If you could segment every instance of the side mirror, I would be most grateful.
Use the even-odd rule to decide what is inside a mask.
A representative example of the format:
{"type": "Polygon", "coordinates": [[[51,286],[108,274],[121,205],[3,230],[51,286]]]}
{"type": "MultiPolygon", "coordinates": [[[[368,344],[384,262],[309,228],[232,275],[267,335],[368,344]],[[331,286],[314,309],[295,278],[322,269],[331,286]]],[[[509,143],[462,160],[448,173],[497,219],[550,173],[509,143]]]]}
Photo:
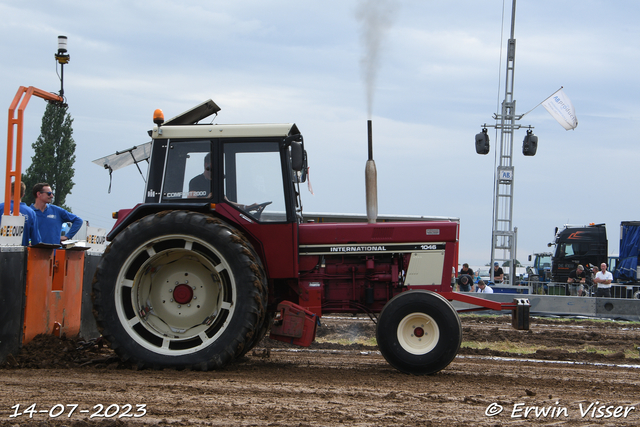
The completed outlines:
{"type": "Polygon", "coordinates": [[[297,141],[292,141],[290,146],[291,152],[291,159],[292,169],[297,172],[301,172],[304,167],[304,151],[301,142],[297,141]]]}
{"type": "Polygon", "coordinates": [[[294,170],[294,174],[293,181],[295,183],[302,183],[306,182],[307,176],[307,156],[306,151],[303,151],[303,164],[302,169],[298,171],[294,170]]]}

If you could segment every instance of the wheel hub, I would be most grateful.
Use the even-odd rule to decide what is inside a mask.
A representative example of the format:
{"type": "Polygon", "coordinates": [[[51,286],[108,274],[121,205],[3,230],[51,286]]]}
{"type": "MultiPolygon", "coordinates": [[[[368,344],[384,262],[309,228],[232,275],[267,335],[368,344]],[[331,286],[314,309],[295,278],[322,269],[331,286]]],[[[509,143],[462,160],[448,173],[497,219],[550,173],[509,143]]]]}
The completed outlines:
{"type": "Polygon", "coordinates": [[[184,304],[188,303],[192,300],[193,296],[193,291],[192,287],[186,284],[180,284],[174,287],[173,294],[173,300],[179,304],[184,304]]]}
{"type": "Polygon", "coordinates": [[[422,312],[414,312],[404,317],[398,325],[397,334],[398,341],[401,347],[410,354],[419,355],[423,355],[431,351],[437,345],[440,335],[439,327],[433,318],[427,314],[422,312]]]}

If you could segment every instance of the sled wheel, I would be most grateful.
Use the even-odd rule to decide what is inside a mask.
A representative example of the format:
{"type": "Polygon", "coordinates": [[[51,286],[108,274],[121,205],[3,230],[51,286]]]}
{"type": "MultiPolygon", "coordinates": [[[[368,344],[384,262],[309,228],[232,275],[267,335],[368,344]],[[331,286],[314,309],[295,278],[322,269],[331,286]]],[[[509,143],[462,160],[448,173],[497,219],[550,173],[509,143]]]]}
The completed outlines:
{"type": "Polygon", "coordinates": [[[390,300],[385,306],[380,314],[377,327],[377,341],[379,349],[390,365],[405,373],[420,375],[436,373],[450,364],[457,354],[462,340],[462,332],[460,320],[456,311],[446,299],[436,293],[420,290],[414,290],[401,293],[390,300]]]}
{"type": "Polygon", "coordinates": [[[107,249],[96,271],[93,287],[94,309],[98,326],[117,354],[125,361],[130,361],[140,367],[162,368],[169,367],[205,370],[220,368],[240,355],[265,319],[267,293],[266,277],[259,259],[248,241],[236,230],[218,219],[200,213],[181,211],[172,211],[149,215],[132,224],[115,237],[107,249]]]}

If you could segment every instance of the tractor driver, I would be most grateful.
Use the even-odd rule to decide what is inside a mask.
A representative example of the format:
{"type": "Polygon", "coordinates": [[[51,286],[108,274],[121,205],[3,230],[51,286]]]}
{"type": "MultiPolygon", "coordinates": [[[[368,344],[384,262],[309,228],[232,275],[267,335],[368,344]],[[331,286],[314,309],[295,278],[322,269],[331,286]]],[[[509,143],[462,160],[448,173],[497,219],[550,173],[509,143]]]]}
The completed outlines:
{"type": "Polygon", "coordinates": [[[189,197],[211,197],[211,162],[210,153],[207,153],[204,159],[204,169],[203,173],[196,176],[189,181],[189,197]]]}
{"type": "MultiPolygon", "coordinates": [[[[196,176],[189,181],[189,189],[188,196],[189,198],[202,197],[210,198],[212,194],[211,189],[211,178],[212,174],[211,159],[210,153],[207,153],[204,159],[204,169],[202,173],[196,176]]],[[[249,205],[244,205],[231,201],[224,195],[224,200],[240,209],[248,212],[256,207],[256,203],[249,205]]]]}

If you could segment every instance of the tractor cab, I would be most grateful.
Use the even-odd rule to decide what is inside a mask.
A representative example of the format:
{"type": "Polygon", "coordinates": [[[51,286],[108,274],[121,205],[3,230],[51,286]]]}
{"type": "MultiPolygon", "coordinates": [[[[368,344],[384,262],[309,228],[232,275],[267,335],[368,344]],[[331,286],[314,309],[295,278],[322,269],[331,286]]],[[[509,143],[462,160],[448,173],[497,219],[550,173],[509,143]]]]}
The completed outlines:
{"type": "Polygon", "coordinates": [[[161,117],[156,117],[156,125],[150,133],[153,138],[146,192],[145,203],[181,204],[226,203],[242,213],[249,220],[264,222],[296,222],[301,207],[298,185],[305,180],[306,160],[303,147],[303,140],[295,124],[260,124],[238,125],[195,124],[220,109],[211,101],[207,101],[194,109],[163,123],[161,117]]]}

